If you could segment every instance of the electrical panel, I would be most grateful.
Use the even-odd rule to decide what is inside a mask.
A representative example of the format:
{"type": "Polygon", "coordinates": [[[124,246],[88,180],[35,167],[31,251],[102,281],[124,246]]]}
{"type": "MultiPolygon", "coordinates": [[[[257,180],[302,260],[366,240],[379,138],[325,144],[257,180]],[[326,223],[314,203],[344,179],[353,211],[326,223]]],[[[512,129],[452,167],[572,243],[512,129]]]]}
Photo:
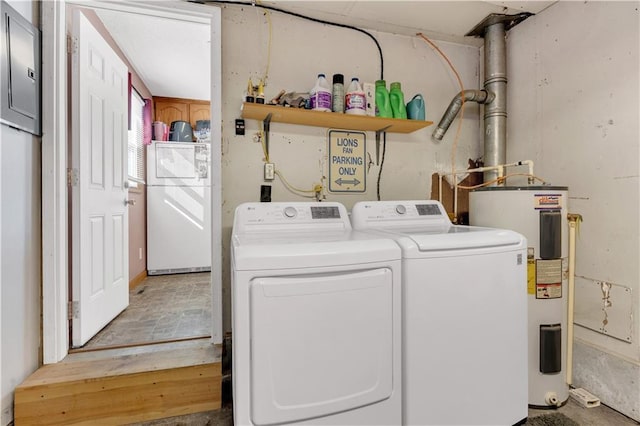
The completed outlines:
{"type": "Polygon", "coordinates": [[[35,27],[4,1],[0,1],[1,23],[1,91],[2,95],[0,121],[2,123],[36,135],[41,135],[41,37],[39,29],[35,27]]]}

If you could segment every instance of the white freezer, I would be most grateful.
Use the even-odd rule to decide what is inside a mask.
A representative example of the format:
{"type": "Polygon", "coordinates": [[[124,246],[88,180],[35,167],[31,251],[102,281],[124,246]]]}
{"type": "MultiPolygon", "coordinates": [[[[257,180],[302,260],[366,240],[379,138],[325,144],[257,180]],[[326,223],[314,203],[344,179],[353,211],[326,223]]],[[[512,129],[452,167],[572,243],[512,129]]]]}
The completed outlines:
{"type": "Polygon", "coordinates": [[[210,186],[210,143],[170,142],[154,141],[147,147],[147,186],[210,186]]]}
{"type": "Polygon", "coordinates": [[[207,271],[211,270],[211,200],[210,177],[210,154],[209,143],[188,143],[154,142],[147,148],[147,269],[149,275],[207,271]]]}

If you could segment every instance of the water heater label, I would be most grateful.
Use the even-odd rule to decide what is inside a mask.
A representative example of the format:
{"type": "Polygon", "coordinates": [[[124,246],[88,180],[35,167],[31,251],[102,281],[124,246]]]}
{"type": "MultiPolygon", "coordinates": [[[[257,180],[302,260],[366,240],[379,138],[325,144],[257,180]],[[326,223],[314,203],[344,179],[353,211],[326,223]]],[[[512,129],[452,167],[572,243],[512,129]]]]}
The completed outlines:
{"type": "Polygon", "coordinates": [[[534,194],[534,207],[536,210],[555,209],[561,209],[562,194],[534,194]]]}
{"type": "Polygon", "coordinates": [[[536,299],[553,299],[562,297],[562,259],[545,260],[539,259],[536,262],[536,299]]]}
{"type": "Polygon", "coordinates": [[[528,247],[527,254],[527,294],[532,295],[536,294],[536,263],[534,258],[535,256],[535,249],[532,247],[528,247]]]}

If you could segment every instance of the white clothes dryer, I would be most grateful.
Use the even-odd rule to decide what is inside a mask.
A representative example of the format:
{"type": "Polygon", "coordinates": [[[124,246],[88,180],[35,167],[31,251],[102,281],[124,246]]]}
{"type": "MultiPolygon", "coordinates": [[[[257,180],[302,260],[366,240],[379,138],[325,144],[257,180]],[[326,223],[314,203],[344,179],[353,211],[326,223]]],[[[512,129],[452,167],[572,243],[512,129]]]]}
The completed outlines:
{"type": "Polygon", "coordinates": [[[436,201],[359,202],[353,207],[351,218],[354,229],[393,237],[403,251],[403,348],[403,424],[416,425],[511,425],[523,422],[527,417],[527,334],[526,239],[513,231],[452,225],[442,205],[436,201]]]}
{"type": "Polygon", "coordinates": [[[233,340],[232,369],[234,422],[239,425],[312,424],[337,425],[396,425],[401,423],[401,251],[392,239],[352,231],[346,209],[339,203],[292,203],[245,203],[236,208],[232,236],[231,254],[232,272],[232,314],[233,340]]]}

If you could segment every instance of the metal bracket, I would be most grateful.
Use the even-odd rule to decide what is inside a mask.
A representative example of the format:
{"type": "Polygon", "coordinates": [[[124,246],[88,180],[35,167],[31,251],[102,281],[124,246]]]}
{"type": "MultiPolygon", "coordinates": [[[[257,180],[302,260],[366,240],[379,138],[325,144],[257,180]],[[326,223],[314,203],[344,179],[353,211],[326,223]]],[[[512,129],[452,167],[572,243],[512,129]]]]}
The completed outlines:
{"type": "Polygon", "coordinates": [[[68,319],[70,320],[79,318],[79,309],[80,309],[78,301],[69,301],[68,304],[68,319]]]}
{"type": "Polygon", "coordinates": [[[381,128],[375,132],[375,141],[376,147],[375,145],[376,153],[376,165],[380,164],[379,158],[380,150],[380,135],[381,133],[385,133],[386,130],[391,127],[391,125],[381,128]]]}
{"type": "Polygon", "coordinates": [[[78,184],[79,178],[78,173],[78,169],[72,168],[68,168],[67,171],[67,186],[71,187],[72,186],[77,186],[78,184]]]}
{"type": "Polygon", "coordinates": [[[464,36],[472,36],[481,38],[484,37],[485,29],[490,26],[501,23],[504,24],[505,31],[509,30],[532,15],[532,13],[526,12],[522,12],[514,15],[498,14],[491,14],[486,17],[464,36]]]}
{"type": "Polygon", "coordinates": [[[268,113],[263,122],[263,128],[265,135],[265,147],[266,155],[268,158],[269,154],[269,140],[270,124],[272,116],[272,113],[268,113]]]}

